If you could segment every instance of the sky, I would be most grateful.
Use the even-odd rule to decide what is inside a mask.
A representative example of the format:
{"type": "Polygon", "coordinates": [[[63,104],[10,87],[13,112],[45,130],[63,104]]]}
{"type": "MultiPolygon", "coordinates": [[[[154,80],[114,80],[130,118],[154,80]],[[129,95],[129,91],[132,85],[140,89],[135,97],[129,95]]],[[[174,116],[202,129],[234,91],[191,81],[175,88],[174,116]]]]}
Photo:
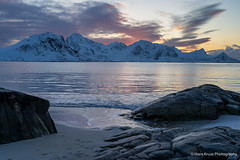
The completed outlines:
{"type": "Polygon", "coordinates": [[[65,38],[74,33],[79,33],[88,38],[101,43],[108,44],[117,41],[122,42],[128,45],[140,40],[146,40],[151,42],[164,44],[177,47],[183,51],[187,52],[203,48],[207,51],[219,49],[223,49],[227,46],[240,45],[240,23],[239,19],[240,11],[240,0],[155,0],[109,0],[101,1],[97,0],[93,1],[75,0],[0,0],[0,48],[6,47],[18,42],[34,34],[40,34],[46,32],[51,32],[58,35],[63,35],[65,38]]]}

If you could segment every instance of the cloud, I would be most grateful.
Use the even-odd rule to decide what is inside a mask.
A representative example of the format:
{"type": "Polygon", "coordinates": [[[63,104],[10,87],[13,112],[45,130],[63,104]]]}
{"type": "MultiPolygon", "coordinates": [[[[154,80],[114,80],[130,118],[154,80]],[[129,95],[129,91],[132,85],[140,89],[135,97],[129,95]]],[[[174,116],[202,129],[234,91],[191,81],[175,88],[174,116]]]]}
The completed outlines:
{"type": "Polygon", "coordinates": [[[235,49],[240,49],[240,46],[236,44],[235,44],[231,46],[235,49]]]}
{"type": "MultiPolygon", "coordinates": [[[[114,34],[118,33],[121,34],[125,34],[130,38],[123,38],[118,40],[128,44],[141,39],[152,41],[159,39],[161,37],[160,32],[160,26],[158,23],[150,21],[146,22],[139,22],[128,18],[122,13],[121,13],[117,7],[111,4],[99,2],[86,2],[88,3],[75,4],[81,6],[81,11],[76,17],[75,21],[77,21],[79,25],[78,31],[85,34],[86,36],[93,33],[98,34],[103,34],[101,33],[110,34],[114,34]]],[[[101,38],[92,38],[95,40],[102,42],[112,41],[113,40],[103,37],[101,38]]]]}
{"type": "Polygon", "coordinates": [[[184,16],[183,17],[179,16],[174,16],[174,26],[180,28],[183,32],[185,34],[191,33],[196,31],[200,28],[199,27],[205,24],[217,15],[225,11],[224,9],[220,9],[218,8],[220,4],[221,3],[218,3],[210,5],[191,11],[184,16]]]}
{"type": "Polygon", "coordinates": [[[202,33],[203,34],[207,34],[220,30],[218,29],[212,29],[214,30],[209,30],[202,33]]]}
{"type": "Polygon", "coordinates": [[[230,57],[236,59],[240,61],[240,46],[236,44],[231,45],[233,46],[226,46],[226,48],[224,49],[212,50],[208,51],[208,54],[213,55],[218,55],[222,53],[223,52],[229,56],[230,57]]]}
{"type": "Polygon", "coordinates": [[[168,40],[167,45],[175,45],[181,47],[190,46],[194,45],[193,46],[200,44],[205,43],[211,40],[209,39],[211,38],[202,38],[190,40],[185,40],[184,42],[182,38],[176,38],[174,39],[168,40]]]}
{"type": "Polygon", "coordinates": [[[43,6],[39,7],[26,4],[21,2],[15,1],[11,0],[13,1],[0,1],[0,9],[1,13],[0,20],[0,32],[1,30],[0,37],[0,47],[3,47],[10,44],[13,41],[22,39],[33,34],[41,33],[43,32],[52,31],[57,34],[69,34],[71,30],[75,30],[76,26],[74,26],[69,22],[61,19],[53,13],[47,12],[43,6]]]}
{"type": "Polygon", "coordinates": [[[173,46],[182,47],[184,48],[180,50],[185,51],[195,50],[198,49],[198,45],[205,43],[210,41],[210,39],[208,36],[207,38],[203,38],[193,39],[195,38],[187,40],[186,40],[183,38],[175,38],[165,41],[164,44],[166,45],[173,46]]]}
{"type": "MultiPolygon", "coordinates": [[[[196,9],[189,12],[186,15],[182,16],[173,16],[173,28],[180,30],[183,36],[180,38],[175,38],[165,41],[165,44],[170,44],[175,46],[182,47],[197,48],[197,45],[205,43],[210,41],[211,39],[208,37],[202,38],[198,38],[199,34],[196,32],[200,30],[202,26],[221,13],[225,11],[224,9],[219,9],[220,3],[210,5],[200,8],[196,9]]],[[[214,29],[212,30],[208,30],[201,34],[208,34],[218,30],[214,29]]]]}
{"type": "Polygon", "coordinates": [[[161,11],[159,11],[156,13],[163,17],[166,17],[171,18],[172,16],[176,16],[175,15],[169,12],[161,11]]]}
{"type": "MultiPolygon", "coordinates": [[[[116,39],[129,44],[137,40],[143,39],[151,41],[157,40],[161,37],[160,32],[161,27],[158,23],[150,21],[141,22],[128,18],[115,6],[109,3],[92,1],[88,2],[76,3],[71,6],[64,6],[53,1],[49,1],[47,4],[39,3],[36,5],[28,4],[21,1],[9,0],[11,1],[2,0],[0,3],[0,47],[4,47],[12,43],[13,41],[20,40],[33,34],[38,34],[44,32],[52,32],[56,34],[60,34],[66,37],[73,33],[79,33],[85,36],[92,34],[104,33],[105,34],[125,34],[128,36],[116,39]]],[[[111,38],[103,37],[101,38],[94,38],[99,42],[110,42],[111,38]]]]}

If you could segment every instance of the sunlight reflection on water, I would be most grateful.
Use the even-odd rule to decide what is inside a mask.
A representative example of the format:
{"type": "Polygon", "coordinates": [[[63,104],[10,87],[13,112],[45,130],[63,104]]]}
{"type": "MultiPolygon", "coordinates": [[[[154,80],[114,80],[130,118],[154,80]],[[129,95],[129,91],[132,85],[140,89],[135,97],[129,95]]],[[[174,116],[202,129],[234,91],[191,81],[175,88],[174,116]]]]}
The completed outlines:
{"type": "Polygon", "coordinates": [[[104,107],[127,108],[134,109],[147,103],[157,98],[173,92],[179,91],[191,87],[207,83],[215,84],[223,88],[235,91],[240,92],[240,64],[227,64],[177,63],[91,63],[84,63],[38,62],[0,62],[0,87],[21,91],[48,99],[53,106],[87,107],[91,106],[98,107],[104,107]]]}

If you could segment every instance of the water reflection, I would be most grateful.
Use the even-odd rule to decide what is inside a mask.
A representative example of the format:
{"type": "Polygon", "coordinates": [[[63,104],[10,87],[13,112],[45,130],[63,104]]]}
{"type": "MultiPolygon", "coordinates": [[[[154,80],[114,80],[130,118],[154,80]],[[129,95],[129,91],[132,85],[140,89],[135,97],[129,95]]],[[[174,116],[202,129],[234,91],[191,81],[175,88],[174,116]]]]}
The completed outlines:
{"type": "Polygon", "coordinates": [[[78,107],[89,106],[112,107],[130,108],[133,109],[164,95],[190,87],[196,86],[207,83],[210,83],[218,85],[222,88],[240,92],[240,68],[239,64],[212,64],[190,63],[79,63],[27,62],[0,62],[0,81],[1,87],[17,90],[45,98],[49,99],[53,106],[67,106],[78,107]]]}

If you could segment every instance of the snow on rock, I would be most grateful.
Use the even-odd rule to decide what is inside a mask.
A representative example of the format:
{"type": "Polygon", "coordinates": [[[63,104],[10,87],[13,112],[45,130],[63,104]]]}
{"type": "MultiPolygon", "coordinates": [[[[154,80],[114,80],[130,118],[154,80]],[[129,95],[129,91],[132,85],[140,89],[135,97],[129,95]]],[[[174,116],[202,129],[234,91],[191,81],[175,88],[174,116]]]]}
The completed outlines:
{"type": "Polygon", "coordinates": [[[240,61],[237,60],[229,57],[226,53],[222,52],[222,53],[214,57],[213,60],[216,62],[221,62],[219,63],[223,62],[227,63],[228,62],[236,62],[236,63],[240,61]]]}
{"type": "Polygon", "coordinates": [[[180,58],[179,58],[175,47],[170,47],[165,45],[154,43],[153,43],[146,41],[141,40],[139,41],[134,43],[128,47],[126,53],[127,53],[127,57],[130,58],[130,61],[172,61],[176,62],[180,61],[180,58]]]}
{"type": "Polygon", "coordinates": [[[203,48],[202,49],[194,51],[193,52],[180,54],[181,58],[183,58],[183,61],[190,62],[204,62],[221,63],[239,63],[239,61],[235,59],[231,58],[226,54],[222,52],[221,54],[217,55],[211,55],[207,54],[203,48]]]}
{"type": "Polygon", "coordinates": [[[103,44],[95,42],[84,37],[80,34],[75,33],[66,39],[66,45],[72,50],[74,54],[73,55],[76,59],[78,61],[110,61],[104,54],[103,50],[105,46],[103,44]]]}
{"type": "Polygon", "coordinates": [[[34,35],[16,44],[6,48],[1,49],[0,52],[0,59],[4,61],[4,60],[9,61],[72,61],[75,59],[70,55],[71,51],[68,46],[66,46],[64,39],[62,36],[58,36],[53,34],[49,32],[38,35],[34,35]]]}
{"type": "Polygon", "coordinates": [[[107,45],[111,50],[118,49],[116,50],[121,50],[127,48],[127,45],[123,44],[125,43],[118,42],[114,42],[108,45],[107,45]]]}
{"type": "Polygon", "coordinates": [[[180,55],[181,57],[182,58],[186,61],[205,61],[207,59],[209,59],[209,57],[212,57],[207,54],[206,53],[204,49],[203,48],[199,50],[198,50],[188,53],[184,53],[180,55]]]}
{"type": "Polygon", "coordinates": [[[240,61],[240,46],[236,45],[232,45],[234,46],[229,47],[231,46],[227,46],[225,50],[214,50],[207,52],[211,55],[216,56],[224,52],[225,54],[234,59],[236,59],[240,61]]]}
{"type": "Polygon", "coordinates": [[[179,50],[173,46],[168,46],[164,45],[141,40],[132,44],[129,46],[119,42],[115,42],[108,45],[105,45],[88,39],[84,37],[80,34],[74,33],[69,37],[64,40],[63,36],[59,36],[51,33],[52,32],[48,32],[38,35],[34,35],[20,42],[9,47],[4,48],[0,49],[0,61],[110,61],[121,62],[119,61],[128,62],[222,62],[240,62],[236,60],[231,58],[226,55],[221,55],[217,56],[208,55],[203,49],[199,50],[189,53],[184,53],[179,50]]]}

